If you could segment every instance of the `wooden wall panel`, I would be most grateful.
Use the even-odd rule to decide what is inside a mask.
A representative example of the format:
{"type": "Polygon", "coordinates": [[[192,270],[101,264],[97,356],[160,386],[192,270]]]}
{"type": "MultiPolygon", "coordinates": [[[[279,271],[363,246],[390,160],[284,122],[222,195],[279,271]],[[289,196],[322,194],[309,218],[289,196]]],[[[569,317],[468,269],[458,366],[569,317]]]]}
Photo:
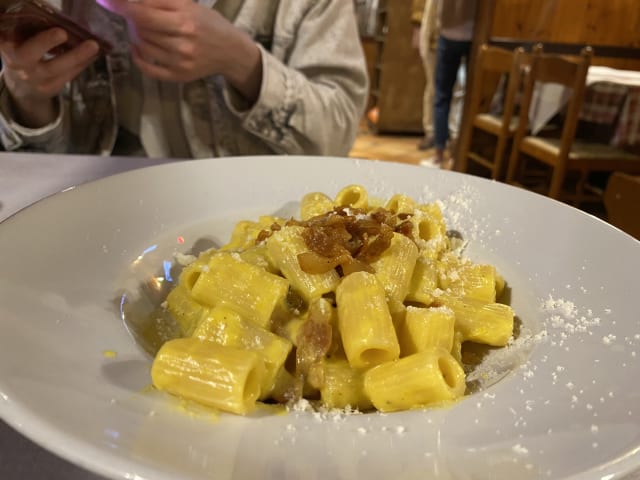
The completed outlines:
{"type": "MultiPolygon", "coordinates": [[[[640,0],[477,0],[477,11],[472,56],[482,43],[489,42],[511,48],[520,43],[529,44],[536,42],[548,43],[548,47],[553,45],[567,47],[578,52],[582,44],[594,46],[594,57],[591,64],[640,71],[640,0]],[[614,52],[617,47],[632,49],[622,52],[614,52]],[[611,47],[603,53],[603,47],[611,47]]],[[[467,110],[465,107],[458,144],[463,144],[471,133],[467,110]]],[[[471,69],[468,80],[472,84],[473,71],[471,69]]]]}
{"type": "Polygon", "coordinates": [[[379,25],[380,33],[377,37],[379,41],[379,56],[372,83],[372,93],[377,100],[378,118],[375,128],[377,133],[422,133],[422,100],[426,82],[422,63],[418,52],[411,44],[413,28],[411,21],[411,0],[387,0],[381,2],[379,8],[380,20],[379,25]]]}
{"type": "MultiPolygon", "coordinates": [[[[575,43],[634,48],[640,48],[640,2],[636,0],[495,0],[495,11],[490,37],[495,38],[512,38],[532,41],[566,43],[575,43]]],[[[600,58],[597,48],[595,52],[594,64],[608,65],[614,67],[640,70],[640,55],[636,58],[600,58]]]]}
{"type": "Polygon", "coordinates": [[[503,37],[514,37],[532,40],[573,43],[588,43],[634,47],[640,47],[640,6],[638,0],[497,0],[492,31],[492,36],[503,37]]]}

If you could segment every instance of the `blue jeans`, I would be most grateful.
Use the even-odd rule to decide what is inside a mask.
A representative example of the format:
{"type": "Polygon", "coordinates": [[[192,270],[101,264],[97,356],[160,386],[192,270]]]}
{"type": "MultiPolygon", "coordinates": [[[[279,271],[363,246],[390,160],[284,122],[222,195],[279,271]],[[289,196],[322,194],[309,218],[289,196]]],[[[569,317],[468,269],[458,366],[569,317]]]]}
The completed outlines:
{"type": "Polygon", "coordinates": [[[463,59],[467,60],[470,53],[471,42],[450,40],[440,36],[438,42],[435,75],[434,118],[434,142],[436,150],[444,150],[449,138],[449,115],[453,92],[457,77],[458,71],[463,59]]]}

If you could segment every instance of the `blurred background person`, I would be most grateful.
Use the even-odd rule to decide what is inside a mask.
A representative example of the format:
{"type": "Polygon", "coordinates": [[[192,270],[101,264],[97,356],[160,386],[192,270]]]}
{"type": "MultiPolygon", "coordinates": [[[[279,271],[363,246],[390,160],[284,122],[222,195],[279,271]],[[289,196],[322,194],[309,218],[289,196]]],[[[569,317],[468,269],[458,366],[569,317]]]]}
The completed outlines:
{"type": "Polygon", "coordinates": [[[442,166],[445,160],[445,153],[450,137],[449,118],[454,97],[454,88],[459,77],[461,65],[467,62],[471,50],[476,8],[476,0],[440,0],[438,8],[439,32],[435,73],[434,124],[434,140],[435,154],[431,162],[437,166],[442,166]]]}
{"type": "Polygon", "coordinates": [[[435,69],[438,38],[438,0],[413,0],[411,21],[414,25],[413,29],[412,44],[413,48],[418,49],[423,65],[426,83],[423,98],[422,120],[424,135],[418,144],[418,150],[428,150],[434,146],[433,124],[435,81],[435,69]]]}

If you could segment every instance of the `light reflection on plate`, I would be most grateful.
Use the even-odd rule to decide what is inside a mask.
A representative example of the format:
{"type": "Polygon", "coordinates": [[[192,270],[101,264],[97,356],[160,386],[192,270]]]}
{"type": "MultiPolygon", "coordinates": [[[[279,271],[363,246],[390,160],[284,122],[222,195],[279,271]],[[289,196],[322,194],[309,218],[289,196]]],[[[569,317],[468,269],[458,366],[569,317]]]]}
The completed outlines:
{"type": "Polygon", "coordinates": [[[640,466],[640,386],[633,380],[640,377],[640,318],[636,305],[640,243],[604,223],[557,202],[501,184],[456,173],[397,164],[329,158],[289,156],[216,159],[178,163],[121,174],[56,195],[0,224],[0,332],[0,416],[21,432],[65,458],[112,478],[186,479],[215,478],[406,478],[599,478],[620,475],[640,466]],[[266,408],[248,418],[213,414],[148,390],[150,357],[134,342],[120,319],[120,309],[143,299],[148,310],[154,309],[174,275],[174,253],[196,252],[226,241],[235,222],[265,214],[296,215],[296,202],[308,191],[322,191],[331,195],[350,182],[364,184],[374,196],[385,198],[401,192],[420,200],[441,200],[448,226],[470,241],[465,253],[473,259],[495,264],[511,287],[511,303],[523,325],[520,345],[487,360],[488,374],[506,366],[503,379],[447,409],[381,415],[293,412],[283,415],[266,408]]]}

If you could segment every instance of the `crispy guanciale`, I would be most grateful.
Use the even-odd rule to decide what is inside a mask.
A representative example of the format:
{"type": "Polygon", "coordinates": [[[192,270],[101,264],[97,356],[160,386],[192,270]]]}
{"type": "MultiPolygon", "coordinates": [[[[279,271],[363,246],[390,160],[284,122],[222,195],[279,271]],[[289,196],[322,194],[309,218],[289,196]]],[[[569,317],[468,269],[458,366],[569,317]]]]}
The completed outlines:
{"type": "MultiPolygon", "coordinates": [[[[337,207],[327,213],[302,221],[292,219],[286,222],[285,226],[304,226],[303,238],[310,251],[298,254],[298,261],[302,270],[308,273],[324,273],[336,268],[343,276],[356,271],[374,272],[371,264],[377,260],[390,245],[394,232],[400,233],[412,239],[413,226],[409,219],[411,214],[396,214],[383,208],[377,208],[368,212],[363,209],[344,207],[337,207]]],[[[264,230],[257,236],[257,243],[264,241],[275,231],[280,230],[282,226],[274,223],[269,230],[264,230]]]]}

